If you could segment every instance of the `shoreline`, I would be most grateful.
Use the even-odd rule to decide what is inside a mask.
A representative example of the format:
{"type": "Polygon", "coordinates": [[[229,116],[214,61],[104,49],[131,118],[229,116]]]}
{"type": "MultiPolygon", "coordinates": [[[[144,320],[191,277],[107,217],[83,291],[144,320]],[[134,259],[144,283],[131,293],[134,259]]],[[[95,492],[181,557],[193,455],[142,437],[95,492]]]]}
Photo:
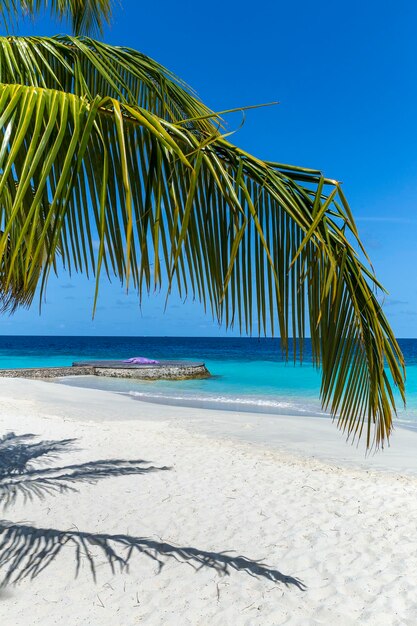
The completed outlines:
{"type": "Polygon", "coordinates": [[[417,608],[412,572],[417,566],[415,523],[417,512],[417,434],[397,428],[390,449],[371,456],[346,444],[336,426],[321,418],[284,417],[164,406],[136,401],[115,393],[19,379],[0,380],[0,436],[13,430],[17,435],[34,434],[38,437],[18,442],[27,452],[34,441],[62,447],[14,478],[12,491],[0,478],[0,496],[8,493],[9,505],[2,513],[0,540],[9,537],[0,549],[0,574],[24,575],[29,555],[45,568],[37,575],[0,588],[0,618],[17,626],[47,625],[62,621],[69,626],[96,625],[110,626],[143,623],[153,626],[188,624],[192,626],[222,625],[269,626],[301,623],[385,626],[412,624],[417,608]]]}
{"type": "MultiPolygon", "coordinates": [[[[366,451],[364,437],[357,443],[347,440],[331,417],[322,416],[273,414],[258,412],[225,410],[148,402],[122,392],[83,387],[68,386],[50,381],[33,381],[17,379],[6,379],[11,391],[15,383],[15,394],[19,395],[20,385],[24,382],[25,387],[36,400],[52,408],[57,415],[66,415],[67,420],[72,418],[67,409],[71,408],[77,420],[81,416],[89,421],[130,421],[134,420],[155,422],[166,421],[172,427],[216,440],[240,442],[303,458],[315,458],[326,463],[361,469],[396,472],[417,476],[417,431],[399,424],[395,426],[388,446],[383,449],[366,451]],[[83,401],[90,407],[86,411],[82,405],[83,401]],[[92,405],[96,407],[92,413],[92,405]]],[[[0,395],[4,381],[0,379],[0,395]]]]}

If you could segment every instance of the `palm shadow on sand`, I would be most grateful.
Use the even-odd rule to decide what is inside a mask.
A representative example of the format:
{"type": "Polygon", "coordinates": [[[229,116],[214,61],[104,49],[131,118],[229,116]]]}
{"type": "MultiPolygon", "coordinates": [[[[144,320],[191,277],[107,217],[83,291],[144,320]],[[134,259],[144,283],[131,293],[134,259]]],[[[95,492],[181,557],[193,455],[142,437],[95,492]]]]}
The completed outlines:
{"type": "MultiPolygon", "coordinates": [[[[112,571],[128,571],[132,555],[143,555],[157,562],[160,570],[168,559],[188,564],[196,570],[210,568],[221,574],[230,574],[231,570],[244,572],[250,575],[305,590],[304,584],[296,578],[285,575],[263,563],[229,551],[215,552],[201,550],[193,547],[178,546],[144,537],[134,537],[130,535],[81,532],[77,529],[63,531],[50,528],[39,528],[25,524],[17,524],[0,519],[0,569],[4,572],[0,581],[0,587],[38,576],[59,554],[63,548],[73,547],[75,556],[75,576],[79,571],[83,559],[87,559],[94,581],[96,577],[96,562],[99,557],[106,562],[112,571]]],[[[75,485],[82,482],[94,483],[104,478],[169,470],[168,466],[156,467],[143,460],[100,460],[60,467],[38,467],[42,463],[47,463],[74,447],[75,439],[36,442],[32,434],[17,436],[12,432],[0,439],[0,502],[5,508],[10,507],[21,496],[25,501],[71,491],[78,491],[75,485]]]]}
{"type": "Polygon", "coordinates": [[[100,460],[60,467],[42,467],[42,465],[54,459],[61,454],[74,449],[75,439],[34,442],[35,435],[29,434],[17,436],[12,432],[0,439],[0,503],[5,509],[14,504],[18,497],[22,497],[26,501],[34,499],[42,499],[47,495],[79,490],[74,485],[80,483],[94,483],[102,479],[134,474],[143,474],[158,471],[168,471],[169,467],[156,467],[141,459],[135,460],[122,460],[118,459],[100,460]],[[39,466],[33,467],[34,461],[39,466]]]}

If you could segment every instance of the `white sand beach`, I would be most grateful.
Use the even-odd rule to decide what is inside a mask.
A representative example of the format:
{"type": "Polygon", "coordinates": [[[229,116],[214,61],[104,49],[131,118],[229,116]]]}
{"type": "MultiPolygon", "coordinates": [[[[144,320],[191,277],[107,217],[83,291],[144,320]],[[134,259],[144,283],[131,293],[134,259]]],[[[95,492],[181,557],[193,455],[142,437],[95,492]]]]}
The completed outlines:
{"type": "Polygon", "coordinates": [[[9,626],[89,625],[130,626],[134,624],[163,625],[233,625],[258,626],[330,624],[390,626],[416,623],[417,597],[415,582],[417,571],[417,434],[397,428],[389,449],[365,458],[364,449],[348,445],[334,424],[325,419],[258,415],[153,405],[110,393],[27,380],[0,380],[0,436],[9,432],[38,435],[36,439],[9,439],[14,451],[13,464],[36,455],[35,442],[76,440],[62,443],[59,453],[35,461],[20,474],[9,475],[1,463],[0,497],[4,505],[0,523],[0,574],[11,579],[0,591],[0,623],[9,626]]]}

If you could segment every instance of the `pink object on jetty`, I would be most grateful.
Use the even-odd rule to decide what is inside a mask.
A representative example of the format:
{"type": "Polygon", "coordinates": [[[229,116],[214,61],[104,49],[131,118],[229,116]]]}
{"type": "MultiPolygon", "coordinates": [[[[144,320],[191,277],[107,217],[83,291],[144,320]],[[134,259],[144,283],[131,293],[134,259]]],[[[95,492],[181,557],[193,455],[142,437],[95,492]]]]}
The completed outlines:
{"type": "Polygon", "coordinates": [[[133,357],[122,362],[125,362],[123,363],[138,364],[158,364],[160,363],[156,360],[149,359],[145,357],[133,357]]]}

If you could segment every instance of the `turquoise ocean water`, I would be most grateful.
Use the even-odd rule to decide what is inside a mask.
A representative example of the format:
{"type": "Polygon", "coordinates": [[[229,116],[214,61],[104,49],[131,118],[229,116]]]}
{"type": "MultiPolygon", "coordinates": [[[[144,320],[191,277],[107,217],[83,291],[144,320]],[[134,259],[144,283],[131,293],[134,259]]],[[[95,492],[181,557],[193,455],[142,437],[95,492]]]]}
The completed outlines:
{"type": "MultiPolygon", "coordinates": [[[[281,353],[279,340],[239,338],[134,337],[0,337],[0,368],[14,368],[69,365],[76,360],[109,359],[124,359],[134,356],[145,356],[158,359],[183,359],[204,361],[213,376],[206,380],[141,382],[136,381],[87,377],[76,377],[64,380],[65,384],[100,388],[130,394],[139,400],[158,403],[218,408],[228,410],[241,410],[281,414],[311,414],[326,417],[319,403],[320,374],[312,367],[310,343],[307,339],[303,366],[284,363],[281,353]]],[[[398,422],[417,429],[417,339],[401,339],[400,344],[407,362],[407,410],[399,407],[398,422]]]]}

